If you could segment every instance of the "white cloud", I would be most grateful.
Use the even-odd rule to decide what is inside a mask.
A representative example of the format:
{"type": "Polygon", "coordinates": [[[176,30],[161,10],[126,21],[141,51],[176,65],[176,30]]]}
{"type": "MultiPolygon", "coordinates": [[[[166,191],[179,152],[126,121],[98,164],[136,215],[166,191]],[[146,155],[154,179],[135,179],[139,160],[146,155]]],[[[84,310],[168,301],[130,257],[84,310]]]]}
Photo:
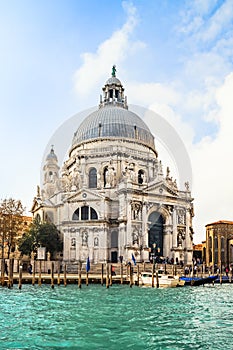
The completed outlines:
{"type": "MultiPolygon", "coordinates": [[[[192,193],[195,199],[194,204],[196,215],[194,220],[195,242],[199,242],[205,238],[205,224],[221,219],[232,219],[231,203],[233,196],[232,176],[233,166],[231,161],[233,145],[231,134],[232,130],[233,101],[231,97],[233,89],[233,74],[229,74],[223,84],[223,78],[229,71],[231,64],[229,59],[232,55],[232,30],[230,21],[233,14],[232,1],[224,1],[220,6],[218,1],[211,0],[206,2],[200,1],[188,2],[188,9],[183,15],[183,21],[180,25],[179,31],[183,36],[184,44],[189,48],[187,56],[183,56],[183,66],[177,78],[168,84],[159,83],[127,82],[126,93],[130,104],[142,105],[161,115],[177,131],[184,143],[191,158],[194,177],[194,184],[192,193]],[[194,129],[185,121],[191,118],[195,118],[197,128],[201,127],[203,120],[218,123],[218,136],[203,137],[199,144],[194,144],[194,129]]],[[[132,34],[138,22],[136,10],[132,4],[123,3],[123,7],[127,14],[127,19],[124,25],[98,46],[96,52],[82,54],[83,64],[76,72],[74,78],[76,91],[81,96],[91,96],[95,87],[98,91],[106,76],[106,68],[116,64],[119,71],[123,72],[122,63],[129,59],[130,55],[143,48],[145,44],[131,39],[132,34]]],[[[152,129],[157,127],[150,118],[144,120],[152,129]]],[[[163,154],[158,155],[163,160],[163,154]]],[[[170,164],[165,162],[165,166],[170,164]]]]}
{"type": "Polygon", "coordinates": [[[232,98],[233,84],[233,72],[226,77],[223,85],[216,90],[216,102],[219,107],[218,113],[219,127],[219,131],[215,139],[207,138],[203,138],[200,143],[193,148],[192,161],[194,172],[196,175],[194,178],[194,193],[196,205],[196,217],[194,221],[196,228],[196,239],[205,238],[205,225],[213,221],[222,220],[232,220],[233,214],[232,202],[233,194],[232,175],[233,171],[232,152],[233,147],[232,128],[233,102],[232,98]]]}
{"type": "Polygon", "coordinates": [[[213,15],[210,19],[207,27],[205,31],[200,35],[200,39],[205,42],[206,41],[214,40],[222,31],[226,26],[227,25],[231,23],[233,14],[233,4],[232,0],[227,0],[229,1],[224,2],[213,15]]]}
{"type": "Polygon", "coordinates": [[[86,53],[82,54],[83,64],[75,73],[74,79],[76,92],[80,95],[85,95],[90,94],[95,87],[99,87],[103,82],[106,77],[106,66],[110,70],[113,64],[117,64],[117,67],[123,62],[130,53],[135,53],[135,50],[138,50],[144,47],[143,43],[138,41],[136,42],[131,41],[130,36],[138,22],[136,8],[131,3],[123,2],[123,7],[127,14],[127,21],[121,28],[113,33],[109,39],[100,44],[95,53],[86,53]]]}

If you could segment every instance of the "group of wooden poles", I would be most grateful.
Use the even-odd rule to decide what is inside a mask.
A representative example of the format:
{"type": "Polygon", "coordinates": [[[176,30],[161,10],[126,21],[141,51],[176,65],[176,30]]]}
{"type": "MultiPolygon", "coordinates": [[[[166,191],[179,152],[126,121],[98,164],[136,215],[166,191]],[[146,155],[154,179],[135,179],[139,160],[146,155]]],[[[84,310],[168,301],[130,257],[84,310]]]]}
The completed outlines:
{"type": "MultiPolygon", "coordinates": [[[[82,271],[83,264],[79,262],[78,270],[76,276],[74,273],[70,274],[67,273],[67,266],[65,263],[62,274],[61,269],[60,262],[51,262],[51,270],[49,274],[42,273],[42,261],[39,261],[38,273],[36,273],[36,260],[33,261],[32,270],[31,274],[27,273],[23,275],[23,267],[20,261],[17,275],[13,272],[14,260],[10,259],[6,270],[5,262],[3,258],[1,261],[1,286],[6,286],[9,288],[13,288],[14,282],[18,281],[18,288],[21,289],[23,283],[32,283],[33,286],[37,283],[40,287],[43,282],[49,283],[53,289],[55,284],[59,285],[62,283],[65,287],[68,282],[73,282],[77,281],[79,289],[81,288],[83,282],[88,286],[90,280],[103,285],[105,284],[107,289],[113,284],[113,275],[115,282],[122,284],[127,283],[131,288],[134,284],[139,285],[139,275],[140,277],[139,265],[133,267],[131,264],[127,265],[125,275],[123,272],[123,263],[120,264],[120,274],[116,277],[113,265],[109,263],[101,264],[101,274],[97,273],[89,273],[89,271],[82,271]],[[56,273],[54,272],[56,267],[56,273]]],[[[159,287],[158,277],[158,273],[154,271],[156,266],[152,265],[152,282],[152,287],[159,287]]]]}

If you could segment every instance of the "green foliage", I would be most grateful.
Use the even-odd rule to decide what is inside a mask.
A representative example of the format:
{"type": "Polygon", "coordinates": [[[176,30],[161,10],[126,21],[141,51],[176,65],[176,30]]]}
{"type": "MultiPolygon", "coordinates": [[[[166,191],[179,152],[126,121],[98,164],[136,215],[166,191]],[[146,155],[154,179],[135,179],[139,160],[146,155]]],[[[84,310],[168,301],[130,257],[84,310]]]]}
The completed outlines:
{"type": "Polygon", "coordinates": [[[60,233],[54,224],[46,222],[41,223],[35,219],[29,228],[28,232],[25,232],[21,239],[19,239],[18,243],[19,251],[23,254],[30,255],[32,252],[37,253],[37,248],[41,246],[41,247],[45,247],[47,252],[50,252],[52,258],[55,258],[55,254],[62,251],[63,247],[62,241],[60,237],[60,233]]]}

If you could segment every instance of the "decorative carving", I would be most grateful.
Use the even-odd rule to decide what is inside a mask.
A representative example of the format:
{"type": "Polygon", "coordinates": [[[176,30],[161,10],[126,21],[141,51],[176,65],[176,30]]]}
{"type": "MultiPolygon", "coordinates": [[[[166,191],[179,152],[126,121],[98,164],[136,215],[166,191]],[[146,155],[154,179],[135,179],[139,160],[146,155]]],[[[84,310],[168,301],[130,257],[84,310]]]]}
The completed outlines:
{"type": "Polygon", "coordinates": [[[131,205],[132,219],[133,220],[141,220],[141,215],[142,207],[141,203],[135,202],[134,201],[131,205]]]}
{"type": "Polygon", "coordinates": [[[178,209],[177,212],[177,219],[178,225],[186,225],[186,219],[185,210],[183,209],[178,209]]]}
{"type": "Polygon", "coordinates": [[[115,185],[115,178],[116,176],[114,167],[107,167],[105,173],[105,187],[107,188],[116,186],[115,185]]]}
{"type": "Polygon", "coordinates": [[[135,228],[132,234],[132,240],[133,246],[135,244],[139,244],[139,233],[135,228]]]}
{"type": "Polygon", "coordinates": [[[76,246],[76,238],[71,238],[71,248],[75,248],[76,246]]]}
{"type": "Polygon", "coordinates": [[[82,246],[88,246],[88,235],[87,231],[83,231],[82,234],[82,246]]]}
{"type": "Polygon", "coordinates": [[[180,228],[178,229],[177,240],[177,244],[178,246],[182,246],[182,242],[185,238],[185,228],[180,228]]]}

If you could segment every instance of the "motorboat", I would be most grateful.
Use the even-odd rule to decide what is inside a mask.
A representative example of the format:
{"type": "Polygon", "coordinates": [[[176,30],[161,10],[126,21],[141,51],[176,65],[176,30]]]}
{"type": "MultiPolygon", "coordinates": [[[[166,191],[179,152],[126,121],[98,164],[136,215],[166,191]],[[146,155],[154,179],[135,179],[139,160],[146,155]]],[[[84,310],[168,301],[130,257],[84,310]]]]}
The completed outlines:
{"type": "MultiPolygon", "coordinates": [[[[170,274],[167,274],[156,272],[154,274],[154,286],[157,287],[165,288],[168,287],[177,287],[179,284],[179,279],[174,276],[170,274]],[[158,287],[157,285],[158,283],[158,287]]],[[[152,286],[152,280],[153,276],[152,272],[151,272],[144,271],[140,273],[139,280],[139,285],[148,286],[152,286]]]]}

